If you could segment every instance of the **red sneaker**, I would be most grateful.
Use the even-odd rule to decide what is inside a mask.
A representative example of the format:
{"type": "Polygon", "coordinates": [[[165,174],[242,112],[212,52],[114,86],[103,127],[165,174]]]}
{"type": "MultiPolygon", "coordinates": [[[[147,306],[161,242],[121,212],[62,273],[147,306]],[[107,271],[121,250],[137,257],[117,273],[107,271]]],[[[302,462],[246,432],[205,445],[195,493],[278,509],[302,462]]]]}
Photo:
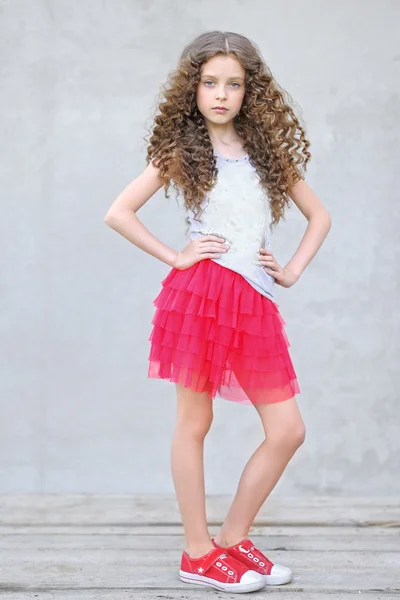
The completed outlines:
{"type": "Polygon", "coordinates": [[[216,588],[216,589],[233,593],[245,593],[259,590],[265,586],[265,581],[263,576],[247,567],[241,562],[230,556],[223,550],[219,548],[213,548],[210,552],[203,556],[192,559],[184,550],[181,560],[181,568],[179,574],[181,580],[186,583],[192,583],[216,588]]]}
{"type": "Polygon", "coordinates": [[[263,576],[267,585],[280,585],[288,583],[292,580],[292,571],[287,567],[275,564],[269,560],[265,554],[255,547],[251,540],[247,539],[233,546],[226,548],[219,547],[213,539],[213,543],[215,547],[228,553],[230,556],[243,563],[247,568],[252,569],[263,576]]]}

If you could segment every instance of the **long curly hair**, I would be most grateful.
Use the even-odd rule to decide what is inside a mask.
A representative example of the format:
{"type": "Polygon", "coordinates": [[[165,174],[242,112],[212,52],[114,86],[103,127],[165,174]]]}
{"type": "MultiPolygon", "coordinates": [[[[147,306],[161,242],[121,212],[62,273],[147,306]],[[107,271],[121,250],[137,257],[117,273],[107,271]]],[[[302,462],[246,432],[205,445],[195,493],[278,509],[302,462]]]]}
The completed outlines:
{"type": "Polygon", "coordinates": [[[251,163],[256,169],[262,187],[268,195],[273,225],[277,224],[290,204],[289,192],[298,180],[302,179],[311,156],[305,130],[290,104],[291,98],[277,83],[262,58],[257,46],[246,37],[232,32],[212,31],[201,34],[183,50],[176,70],[169,73],[167,81],[162,88],[151,132],[144,138],[148,143],[146,160],[159,168],[167,199],[169,186],[173,186],[178,194],[183,196],[185,206],[192,209],[197,219],[201,212],[200,204],[217,181],[218,171],[213,149],[204,117],[197,107],[196,96],[201,66],[208,60],[217,55],[228,55],[237,59],[245,70],[245,92],[240,110],[234,119],[234,127],[242,141],[251,163]]]}

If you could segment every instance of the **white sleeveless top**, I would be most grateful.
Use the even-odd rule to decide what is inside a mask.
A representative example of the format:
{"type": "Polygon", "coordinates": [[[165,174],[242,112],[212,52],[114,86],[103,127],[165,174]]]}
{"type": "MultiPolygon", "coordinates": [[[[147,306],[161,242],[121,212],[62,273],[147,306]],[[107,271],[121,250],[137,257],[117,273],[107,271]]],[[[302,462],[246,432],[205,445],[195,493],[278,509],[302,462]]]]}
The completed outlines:
{"type": "Polygon", "coordinates": [[[266,193],[261,187],[257,171],[250,163],[248,154],[240,159],[225,158],[215,151],[218,170],[217,181],[211,191],[207,193],[201,205],[203,212],[198,218],[200,222],[194,219],[194,212],[186,207],[189,228],[187,235],[192,239],[209,234],[216,234],[226,239],[231,247],[218,258],[211,258],[216,262],[242,275],[258,292],[272,300],[274,296],[273,292],[274,278],[265,271],[258,259],[257,253],[261,247],[271,249],[271,217],[269,199],[266,193]]]}

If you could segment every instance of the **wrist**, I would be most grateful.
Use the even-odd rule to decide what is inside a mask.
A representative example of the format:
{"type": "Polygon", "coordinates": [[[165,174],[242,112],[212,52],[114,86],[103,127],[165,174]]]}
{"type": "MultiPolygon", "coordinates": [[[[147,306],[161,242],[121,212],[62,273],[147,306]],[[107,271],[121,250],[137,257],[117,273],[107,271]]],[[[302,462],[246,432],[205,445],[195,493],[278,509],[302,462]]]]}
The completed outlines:
{"type": "Polygon", "coordinates": [[[176,268],[177,261],[179,253],[178,251],[173,251],[173,254],[169,262],[169,265],[174,268],[176,268]]]}
{"type": "Polygon", "coordinates": [[[292,275],[296,282],[299,279],[302,273],[302,271],[296,270],[292,268],[289,266],[285,266],[284,269],[292,275]]]}

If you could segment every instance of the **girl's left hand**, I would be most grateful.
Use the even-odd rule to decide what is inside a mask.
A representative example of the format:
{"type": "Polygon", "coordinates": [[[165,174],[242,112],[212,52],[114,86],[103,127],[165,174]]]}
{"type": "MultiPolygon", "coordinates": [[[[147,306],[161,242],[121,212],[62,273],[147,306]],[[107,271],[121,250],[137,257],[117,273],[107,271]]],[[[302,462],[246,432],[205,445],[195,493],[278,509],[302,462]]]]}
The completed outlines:
{"type": "Polygon", "coordinates": [[[283,287],[288,288],[292,286],[296,282],[298,278],[295,274],[285,267],[284,269],[278,264],[273,255],[271,251],[260,247],[260,255],[259,260],[265,271],[269,274],[275,279],[276,283],[283,287]]]}

